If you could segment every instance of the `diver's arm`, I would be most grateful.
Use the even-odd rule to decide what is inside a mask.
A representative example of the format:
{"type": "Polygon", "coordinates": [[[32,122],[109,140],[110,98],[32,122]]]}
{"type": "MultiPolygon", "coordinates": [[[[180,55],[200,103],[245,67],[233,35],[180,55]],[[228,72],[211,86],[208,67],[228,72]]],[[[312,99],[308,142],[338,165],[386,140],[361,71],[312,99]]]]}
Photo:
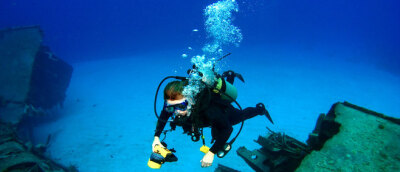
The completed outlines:
{"type": "Polygon", "coordinates": [[[208,152],[205,154],[200,162],[202,167],[208,167],[212,165],[214,159],[214,155],[220,150],[222,150],[229,137],[232,132],[233,128],[226,120],[226,123],[220,124],[222,123],[214,123],[214,126],[212,123],[212,129],[216,135],[215,138],[216,141],[215,142],[208,152]]]}
{"type": "Polygon", "coordinates": [[[161,147],[165,147],[161,144],[159,137],[161,134],[166,124],[166,122],[169,118],[171,115],[163,109],[161,113],[158,121],[157,122],[156,130],[154,135],[154,139],[152,145],[152,149],[154,153],[154,148],[157,144],[161,146],[161,147]]]}
{"type": "Polygon", "coordinates": [[[219,120],[212,125],[212,130],[214,130],[215,136],[214,135],[215,141],[215,142],[209,151],[210,151],[215,154],[219,151],[225,148],[224,147],[224,146],[228,140],[233,130],[233,128],[228,121],[225,121],[219,120]]]}
{"type": "Polygon", "coordinates": [[[157,122],[156,128],[154,136],[159,137],[161,134],[166,124],[166,122],[172,114],[167,112],[163,109],[157,122]]]}

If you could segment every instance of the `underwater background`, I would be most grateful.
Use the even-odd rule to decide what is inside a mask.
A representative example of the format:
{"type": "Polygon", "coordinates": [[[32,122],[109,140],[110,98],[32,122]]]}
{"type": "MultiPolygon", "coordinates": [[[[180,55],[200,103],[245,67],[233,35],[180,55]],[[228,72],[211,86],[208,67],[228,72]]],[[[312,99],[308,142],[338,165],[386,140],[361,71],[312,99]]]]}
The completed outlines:
{"type": "MultiPolygon", "coordinates": [[[[163,164],[161,171],[213,171],[219,163],[241,171],[253,171],[234,151],[242,145],[251,150],[261,147],[254,140],[260,135],[266,135],[268,127],[275,131],[283,132],[304,142],[314,127],[319,114],[327,112],[334,102],[347,101],[390,116],[400,118],[400,9],[400,2],[395,0],[371,0],[357,1],[335,0],[239,0],[235,1],[187,0],[158,1],[154,0],[121,0],[83,1],[71,0],[67,2],[44,0],[12,0],[0,2],[0,28],[31,25],[40,25],[44,33],[44,41],[58,57],[73,65],[74,71],[63,107],[52,111],[58,118],[37,125],[35,129],[36,143],[44,142],[50,133],[53,137],[46,155],[65,165],[76,165],[80,171],[150,171],[147,162],[150,155],[156,121],[153,108],[154,97],[158,84],[164,77],[172,75],[187,76],[186,71],[192,67],[191,58],[200,55],[218,58],[221,54],[232,53],[218,64],[220,72],[230,69],[243,75],[246,82],[235,81],[239,95],[237,100],[242,107],[254,106],[257,102],[264,102],[274,121],[274,126],[263,116],[247,120],[231,152],[224,159],[215,158],[213,166],[205,169],[199,167],[203,154],[199,149],[202,142],[194,142],[179,129],[167,135],[165,141],[177,151],[178,162],[163,164]],[[227,18],[234,27],[220,27],[210,31],[207,25],[206,7],[217,2],[235,3],[231,16],[227,18]],[[206,52],[203,46],[215,43],[215,37],[222,33],[222,40],[229,42],[218,44],[223,51],[212,54],[206,52]]],[[[210,131],[205,129],[208,146],[211,139],[210,131]]],[[[159,112],[162,105],[161,97],[158,101],[159,112]]],[[[239,131],[237,125],[232,135],[239,131]]]]}

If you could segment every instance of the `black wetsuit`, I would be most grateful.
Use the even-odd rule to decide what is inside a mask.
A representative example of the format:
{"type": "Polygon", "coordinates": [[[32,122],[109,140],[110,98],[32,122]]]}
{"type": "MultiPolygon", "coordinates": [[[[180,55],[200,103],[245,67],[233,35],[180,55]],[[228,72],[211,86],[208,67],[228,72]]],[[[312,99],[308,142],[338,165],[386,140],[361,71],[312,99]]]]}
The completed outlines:
{"type": "MultiPolygon", "coordinates": [[[[212,92],[210,100],[209,98],[207,103],[202,102],[204,107],[199,112],[200,119],[203,123],[198,127],[211,127],[212,137],[216,141],[210,149],[211,152],[215,154],[220,150],[222,150],[225,144],[228,140],[233,130],[232,126],[252,117],[259,115],[263,113],[263,109],[258,108],[254,107],[250,107],[240,110],[231,105],[231,103],[225,100],[220,98],[220,95],[212,92]]],[[[160,136],[166,124],[166,123],[162,121],[167,121],[172,115],[172,113],[168,113],[163,109],[160,115],[160,119],[157,123],[156,131],[154,136],[160,136]]],[[[184,129],[188,127],[183,127],[184,129]]]]}

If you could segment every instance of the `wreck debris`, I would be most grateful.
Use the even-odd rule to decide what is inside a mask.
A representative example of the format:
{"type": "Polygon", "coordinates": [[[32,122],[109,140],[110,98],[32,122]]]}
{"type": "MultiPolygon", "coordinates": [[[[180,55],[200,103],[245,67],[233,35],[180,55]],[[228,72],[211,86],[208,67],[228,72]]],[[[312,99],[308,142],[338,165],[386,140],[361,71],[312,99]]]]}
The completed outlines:
{"type": "Polygon", "coordinates": [[[40,144],[34,145],[32,140],[33,122],[31,120],[35,117],[49,116],[47,111],[57,105],[62,105],[65,98],[65,93],[70,81],[73,68],[68,64],[54,55],[48,47],[42,45],[42,40],[43,34],[41,30],[38,26],[30,26],[28,27],[11,28],[0,30],[0,102],[0,171],[77,171],[75,167],[64,168],[43,155],[50,143],[51,135],[47,138],[46,144],[40,144]]]}
{"type": "Polygon", "coordinates": [[[2,71],[0,74],[0,99],[0,121],[15,124],[19,123],[23,116],[29,113],[41,112],[44,109],[49,109],[63,102],[65,98],[65,93],[70,81],[72,71],[72,67],[68,64],[52,54],[48,47],[42,45],[42,40],[43,34],[41,30],[38,26],[30,26],[26,27],[12,28],[0,30],[0,68],[2,71]]]}
{"type": "Polygon", "coordinates": [[[306,144],[300,142],[295,139],[280,133],[275,133],[270,130],[269,136],[264,137],[260,136],[256,142],[260,144],[262,148],[256,150],[250,151],[244,147],[238,148],[237,153],[256,171],[262,172],[293,171],[338,171],[342,170],[357,171],[398,171],[400,168],[400,124],[399,119],[387,116],[347,102],[334,104],[327,114],[321,114],[318,119],[314,130],[309,136],[306,144]]]}
{"type": "Polygon", "coordinates": [[[387,116],[347,102],[334,104],[326,116],[322,121],[320,132],[319,134],[312,134],[317,136],[317,139],[309,139],[307,142],[315,147],[315,151],[305,157],[298,169],[295,171],[314,171],[317,169],[325,169],[328,171],[339,171],[345,169],[351,171],[399,171],[400,167],[400,127],[399,119],[387,116]],[[324,132],[327,128],[331,128],[329,132],[324,132]],[[315,140],[319,141],[314,144],[315,140]],[[336,133],[331,131],[339,131],[336,133]]]}
{"type": "Polygon", "coordinates": [[[0,171],[45,171],[59,172],[70,171],[77,171],[76,169],[72,169],[64,167],[44,157],[40,154],[36,154],[41,150],[35,150],[39,147],[33,147],[28,144],[24,144],[17,136],[11,125],[0,122],[0,171]]]}
{"type": "Polygon", "coordinates": [[[218,164],[217,168],[213,171],[216,172],[239,172],[241,171],[236,170],[221,164],[218,164]]]}
{"type": "Polygon", "coordinates": [[[237,152],[239,156],[243,158],[254,170],[260,172],[267,171],[292,171],[297,168],[301,161],[309,152],[309,147],[305,144],[293,138],[282,133],[271,132],[268,137],[259,136],[259,138],[255,141],[262,146],[262,148],[254,151],[250,151],[243,147],[238,148],[237,152]]]}

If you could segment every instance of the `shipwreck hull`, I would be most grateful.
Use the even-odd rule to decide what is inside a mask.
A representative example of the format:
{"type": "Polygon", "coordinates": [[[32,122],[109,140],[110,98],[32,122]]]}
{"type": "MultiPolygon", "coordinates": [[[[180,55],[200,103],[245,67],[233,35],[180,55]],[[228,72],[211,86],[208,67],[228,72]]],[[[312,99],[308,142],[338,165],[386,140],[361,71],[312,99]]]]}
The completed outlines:
{"type": "Polygon", "coordinates": [[[256,142],[260,144],[263,148],[251,151],[244,147],[238,148],[237,153],[256,171],[268,172],[287,171],[296,171],[300,172],[317,171],[400,171],[400,120],[347,102],[334,104],[327,114],[321,114],[318,119],[314,131],[310,134],[306,144],[300,142],[293,138],[277,133],[272,132],[267,136],[260,136],[256,142]],[[275,137],[282,137],[283,139],[276,140],[275,137]],[[291,145],[286,144],[291,142],[291,145]]]}
{"type": "MultiPolygon", "coordinates": [[[[42,45],[43,35],[41,29],[37,26],[23,27],[0,30],[0,115],[0,121],[15,124],[19,123],[23,116],[32,112],[37,112],[41,110],[49,109],[57,105],[62,104],[65,98],[65,93],[70,81],[72,73],[72,66],[55,56],[48,47],[42,45]]],[[[35,115],[33,113],[29,115],[35,115]]]]}
{"type": "MultiPolygon", "coordinates": [[[[400,171],[400,127],[399,119],[393,118],[346,102],[335,104],[327,115],[331,124],[337,125],[331,125],[322,123],[322,125],[328,125],[331,130],[336,127],[337,133],[331,136],[326,133],[321,137],[324,139],[318,139],[321,143],[316,144],[315,150],[305,157],[296,171],[302,172],[305,171],[338,171],[342,170],[353,171],[400,171]]],[[[308,143],[312,143],[311,138],[308,143]]]]}

